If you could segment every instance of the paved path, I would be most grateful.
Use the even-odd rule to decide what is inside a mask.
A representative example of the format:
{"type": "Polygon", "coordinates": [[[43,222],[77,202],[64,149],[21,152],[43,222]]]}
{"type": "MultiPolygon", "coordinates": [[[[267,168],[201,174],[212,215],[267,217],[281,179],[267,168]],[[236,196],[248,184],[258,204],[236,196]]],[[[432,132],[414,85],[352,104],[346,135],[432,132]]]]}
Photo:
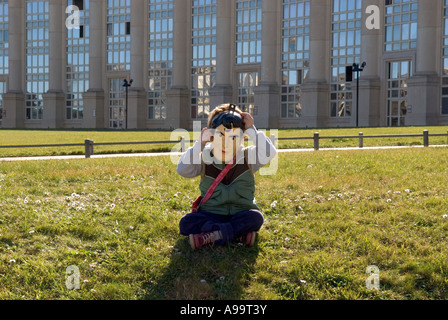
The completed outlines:
{"type": "MultiPolygon", "coordinates": [[[[25,157],[14,157],[0,158],[0,162],[28,161],[62,160],[85,159],[84,155],[72,155],[67,156],[47,156],[25,157]]],[[[91,155],[91,159],[114,158],[137,157],[153,157],[168,156],[172,155],[175,156],[179,156],[183,153],[168,153],[146,153],[124,154],[91,155]]],[[[357,147],[339,148],[321,148],[320,151],[351,151],[356,150],[360,151],[367,150],[400,149],[423,148],[423,146],[386,146],[382,147],[367,147],[361,148],[357,147]]],[[[315,152],[314,148],[308,148],[304,149],[281,149],[277,151],[280,153],[287,153],[310,152],[315,152]]],[[[432,148],[439,148],[448,147],[447,145],[433,145],[432,148]]]]}

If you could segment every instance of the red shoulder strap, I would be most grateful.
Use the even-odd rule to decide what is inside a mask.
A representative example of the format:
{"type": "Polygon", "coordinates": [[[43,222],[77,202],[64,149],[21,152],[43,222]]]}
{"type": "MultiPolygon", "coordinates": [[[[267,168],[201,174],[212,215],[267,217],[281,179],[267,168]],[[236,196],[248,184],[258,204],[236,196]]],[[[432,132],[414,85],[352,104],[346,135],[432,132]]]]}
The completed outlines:
{"type": "Polygon", "coordinates": [[[203,204],[209,200],[213,194],[218,185],[219,185],[231,169],[235,163],[237,158],[240,153],[242,149],[241,147],[240,149],[237,153],[232,161],[228,164],[226,166],[221,172],[215,180],[207,192],[205,196],[202,200],[199,206],[203,204]]]}

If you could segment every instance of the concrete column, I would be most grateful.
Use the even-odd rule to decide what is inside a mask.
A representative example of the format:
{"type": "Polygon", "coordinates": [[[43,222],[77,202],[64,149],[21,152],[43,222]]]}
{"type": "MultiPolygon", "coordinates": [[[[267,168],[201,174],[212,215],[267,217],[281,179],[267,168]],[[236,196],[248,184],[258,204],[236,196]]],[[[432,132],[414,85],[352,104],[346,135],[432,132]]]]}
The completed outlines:
{"type": "Polygon", "coordinates": [[[440,39],[442,27],[442,21],[441,17],[443,10],[441,1],[436,2],[429,0],[420,0],[418,8],[418,24],[417,47],[415,66],[415,75],[408,80],[408,104],[410,113],[406,114],[406,125],[437,125],[440,114],[440,76],[438,68],[439,63],[440,39]]]}
{"type": "MultiPolygon", "coordinates": [[[[380,17],[384,17],[384,7],[381,0],[364,0],[362,4],[363,23],[361,25],[361,37],[362,41],[361,50],[361,63],[366,62],[367,64],[360,76],[360,82],[359,117],[359,124],[361,127],[370,126],[380,126],[380,107],[384,107],[384,103],[381,103],[381,98],[380,94],[381,84],[380,78],[382,62],[381,57],[383,49],[382,36],[383,28],[369,30],[364,22],[365,22],[368,16],[366,12],[367,7],[373,5],[381,9],[380,17]]],[[[356,80],[353,83],[353,95],[354,99],[353,110],[353,121],[356,121],[356,80]]],[[[382,19],[379,24],[382,25],[382,19]]]]}
{"type": "Polygon", "coordinates": [[[330,37],[331,31],[331,2],[326,0],[312,0],[310,4],[310,45],[309,76],[307,82],[302,85],[302,100],[303,104],[302,111],[301,126],[312,127],[322,127],[326,126],[330,116],[329,112],[330,66],[329,68],[330,57],[331,41],[330,37]]]}
{"type": "Polygon", "coordinates": [[[90,31],[89,76],[89,88],[87,92],[83,94],[84,106],[84,115],[83,126],[86,128],[107,128],[106,122],[105,93],[103,83],[105,60],[105,51],[106,23],[105,19],[106,13],[105,6],[106,2],[102,0],[90,0],[90,19],[89,24],[90,31]]]}
{"type": "Polygon", "coordinates": [[[147,16],[147,1],[143,0],[133,0],[131,3],[131,67],[130,78],[133,79],[133,83],[131,87],[129,87],[128,108],[128,129],[141,129],[145,128],[147,116],[147,92],[145,89],[145,85],[144,76],[147,75],[148,66],[145,62],[145,48],[147,48],[148,40],[147,34],[145,31],[145,19],[147,16]]]}
{"type": "Polygon", "coordinates": [[[256,124],[260,128],[278,128],[280,115],[280,87],[278,82],[279,74],[278,70],[279,66],[278,61],[278,55],[280,51],[280,46],[281,34],[280,29],[281,25],[278,22],[279,11],[281,8],[281,1],[277,0],[262,1],[262,53],[261,72],[259,76],[259,85],[254,89],[255,93],[255,104],[258,108],[258,113],[254,116],[256,124]]]}
{"type": "Polygon", "coordinates": [[[64,48],[64,41],[66,30],[64,23],[65,21],[65,8],[60,0],[49,0],[49,54],[51,62],[49,68],[49,88],[48,92],[43,94],[44,106],[42,125],[43,128],[62,128],[65,117],[65,106],[64,85],[65,83],[63,75],[64,65],[65,67],[63,56],[65,51],[64,48]]]}
{"type": "Polygon", "coordinates": [[[24,20],[25,14],[25,2],[21,0],[9,0],[9,71],[7,92],[3,94],[4,112],[2,123],[2,128],[20,128],[24,126],[25,114],[25,82],[24,78],[25,70],[25,24],[24,20]]]}
{"type": "Polygon", "coordinates": [[[232,35],[234,32],[234,23],[232,23],[232,4],[227,0],[217,0],[217,34],[216,49],[217,59],[216,84],[214,88],[209,91],[211,103],[211,108],[221,104],[233,102],[233,89],[232,85],[233,65],[232,60],[233,56],[232,45],[232,35]]]}
{"type": "Polygon", "coordinates": [[[188,19],[191,10],[190,5],[190,1],[180,0],[174,0],[174,28],[173,59],[174,71],[171,89],[166,92],[167,100],[167,122],[171,127],[178,128],[184,128],[186,129],[190,127],[191,112],[190,108],[188,80],[190,67],[189,60],[191,48],[191,28],[188,19]]]}

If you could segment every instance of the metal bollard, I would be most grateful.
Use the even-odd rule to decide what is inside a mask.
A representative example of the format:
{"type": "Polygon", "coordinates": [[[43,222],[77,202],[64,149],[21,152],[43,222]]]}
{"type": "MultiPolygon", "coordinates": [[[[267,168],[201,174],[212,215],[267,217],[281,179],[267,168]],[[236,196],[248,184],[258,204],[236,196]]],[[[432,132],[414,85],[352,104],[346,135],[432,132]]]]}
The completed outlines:
{"type": "Polygon", "coordinates": [[[185,137],[181,137],[180,139],[181,149],[181,153],[185,152],[186,151],[185,144],[185,137]]]}
{"type": "Polygon", "coordinates": [[[317,132],[315,133],[314,134],[314,147],[315,151],[318,151],[320,147],[319,146],[319,133],[317,132]]]}
{"type": "Polygon", "coordinates": [[[424,130],[423,134],[424,146],[425,147],[429,147],[429,132],[428,130],[424,130]]]}
{"type": "Polygon", "coordinates": [[[94,152],[93,145],[94,147],[94,142],[91,140],[86,139],[85,142],[85,158],[90,158],[94,153],[94,152]]]}
{"type": "Polygon", "coordinates": [[[360,149],[364,148],[364,143],[363,145],[364,137],[362,132],[360,133],[359,134],[359,148],[362,148],[360,149]]]}

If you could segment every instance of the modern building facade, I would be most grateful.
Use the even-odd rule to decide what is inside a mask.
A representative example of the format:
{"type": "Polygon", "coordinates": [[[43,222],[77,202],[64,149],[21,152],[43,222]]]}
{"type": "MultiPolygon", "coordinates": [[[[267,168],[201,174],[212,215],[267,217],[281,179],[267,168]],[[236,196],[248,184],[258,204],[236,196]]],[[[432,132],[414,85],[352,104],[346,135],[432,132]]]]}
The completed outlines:
{"type": "Polygon", "coordinates": [[[448,0],[0,0],[0,128],[71,128],[158,129],[192,128],[195,121],[206,122],[209,113],[216,105],[232,102],[253,115],[259,128],[354,127],[358,118],[359,126],[448,125],[448,0]],[[366,66],[358,78],[356,71],[351,82],[346,76],[347,67],[365,62],[366,66]],[[127,94],[123,84],[124,78],[132,82],[127,94]]]}

